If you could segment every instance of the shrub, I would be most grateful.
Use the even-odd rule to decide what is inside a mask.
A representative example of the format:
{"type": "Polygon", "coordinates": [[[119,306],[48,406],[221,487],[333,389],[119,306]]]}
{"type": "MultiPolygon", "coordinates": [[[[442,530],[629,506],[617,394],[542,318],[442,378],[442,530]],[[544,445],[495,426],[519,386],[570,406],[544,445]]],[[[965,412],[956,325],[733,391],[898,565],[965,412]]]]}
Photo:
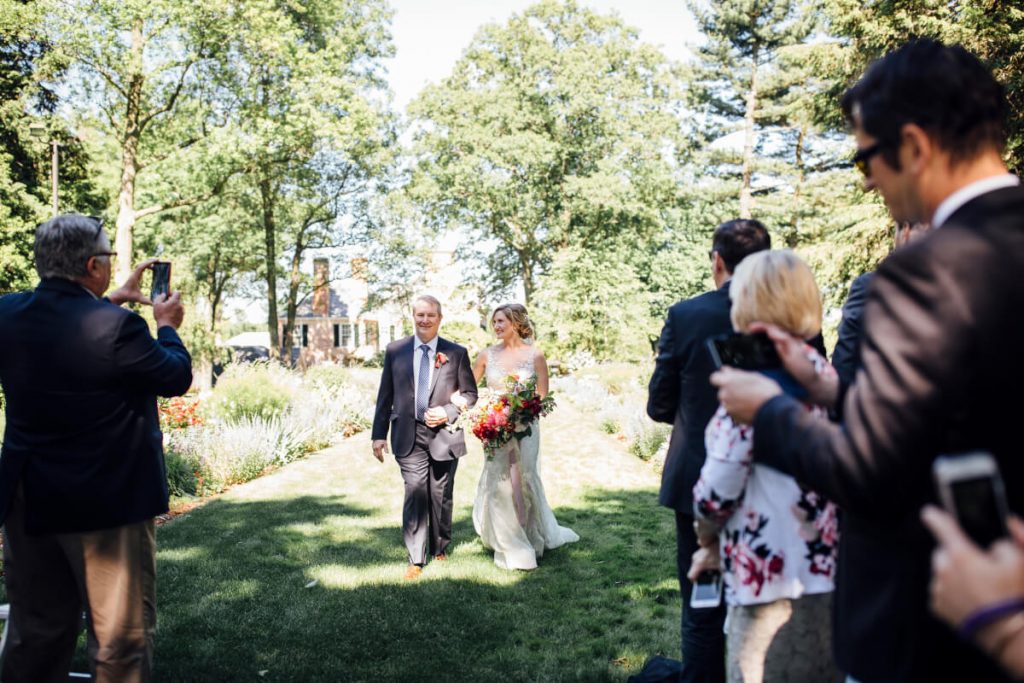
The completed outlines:
{"type": "Polygon", "coordinates": [[[643,460],[650,460],[666,441],[671,432],[671,427],[667,425],[656,423],[648,418],[642,411],[638,411],[631,419],[627,427],[627,436],[629,440],[629,449],[632,454],[643,460]]]}
{"type": "Polygon", "coordinates": [[[326,363],[312,366],[306,369],[303,378],[306,383],[315,387],[322,387],[330,389],[346,385],[351,381],[351,375],[350,371],[341,365],[326,363]]]}
{"type": "Polygon", "coordinates": [[[265,363],[236,364],[229,367],[219,379],[209,403],[209,409],[212,417],[221,422],[237,422],[250,418],[269,420],[283,415],[300,385],[298,376],[275,364],[265,363]]]}
{"type": "Polygon", "coordinates": [[[196,479],[195,472],[187,461],[176,452],[168,450],[165,454],[165,465],[167,476],[168,488],[171,496],[178,497],[196,495],[196,479]]]}
{"type": "Polygon", "coordinates": [[[602,431],[608,434],[617,434],[620,430],[620,425],[615,419],[606,417],[602,420],[601,425],[602,431]]]}
{"type": "Polygon", "coordinates": [[[441,333],[445,338],[463,346],[468,350],[471,360],[476,358],[480,352],[492,343],[494,339],[492,334],[479,326],[466,321],[459,320],[444,324],[441,333]]]}

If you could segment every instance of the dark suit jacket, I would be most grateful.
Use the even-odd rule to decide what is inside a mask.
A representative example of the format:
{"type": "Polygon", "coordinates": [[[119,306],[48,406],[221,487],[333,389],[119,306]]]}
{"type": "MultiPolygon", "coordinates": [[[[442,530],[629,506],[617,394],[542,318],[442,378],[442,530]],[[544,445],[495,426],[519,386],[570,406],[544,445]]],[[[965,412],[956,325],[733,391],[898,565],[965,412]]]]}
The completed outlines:
{"type": "Polygon", "coordinates": [[[860,363],[859,345],[862,334],[862,316],[868,289],[874,274],[866,273],[856,278],[851,285],[849,293],[842,310],[842,317],[838,330],[838,337],[831,362],[844,386],[851,384],[855,373],[860,363]]]}
{"type": "Polygon", "coordinates": [[[649,386],[647,413],[653,420],[674,424],[663,472],[659,500],[661,504],[687,514],[693,515],[692,490],[698,479],[706,455],[704,437],[705,428],[718,407],[717,392],[708,380],[715,367],[705,344],[707,339],[732,332],[730,317],[729,282],[718,289],[675,304],[669,310],[659,343],[656,364],[649,386]]]}
{"type": "Polygon", "coordinates": [[[26,505],[26,526],[29,533],[76,532],[110,528],[148,519],[167,510],[168,493],[155,395],[176,396],[187,391],[192,381],[191,360],[174,329],[161,326],[154,341],[144,320],[135,313],[94,297],[74,282],[48,278],[33,291],[0,297],[0,377],[7,402],[3,454],[0,460],[0,518],[5,517],[19,481],[23,486],[26,505]]]}
{"type": "Polygon", "coordinates": [[[844,400],[842,426],[815,419],[796,401],[780,395],[759,410],[754,424],[755,458],[784,471],[842,505],[845,522],[840,545],[834,640],[838,665],[862,681],[996,681],[1008,679],[995,666],[931,615],[926,605],[933,541],[918,519],[922,504],[937,501],[930,468],[937,455],[977,449],[993,452],[1001,469],[1011,510],[1024,513],[1024,460],[1021,456],[1020,417],[1024,412],[1024,364],[1019,356],[1024,345],[1024,277],[1024,188],[997,190],[964,204],[942,228],[892,254],[877,271],[865,307],[861,367],[844,400]]]}
{"type": "MultiPolygon", "coordinates": [[[[386,351],[372,430],[372,440],[386,439],[390,429],[392,451],[396,457],[404,457],[412,451],[415,441],[415,426],[414,335],[388,344],[386,351]]],[[[475,402],[478,394],[467,349],[439,337],[436,352],[446,354],[448,362],[433,371],[427,408],[442,406],[448,415],[449,423],[454,422],[460,410],[450,402],[451,395],[459,391],[471,407],[475,402]]],[[[461,430],[453,433],[442,427],[434,428],[434,435],[430,447],[430,458],[442,461],[460,457],[466,453],[464,434],[461,430]]]]}

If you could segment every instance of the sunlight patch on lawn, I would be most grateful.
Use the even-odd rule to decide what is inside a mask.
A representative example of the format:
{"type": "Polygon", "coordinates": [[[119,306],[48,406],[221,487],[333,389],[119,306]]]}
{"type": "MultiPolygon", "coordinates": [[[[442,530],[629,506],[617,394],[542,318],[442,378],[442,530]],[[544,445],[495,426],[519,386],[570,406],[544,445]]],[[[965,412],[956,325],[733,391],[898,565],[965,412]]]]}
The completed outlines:
{"type": "Polygon", "coordinates": [[[336,564],[313,567],[306,571],[307,577],[325,588],[340,589],[350,589],[368,586],[393,585],[410,587],[427,583],[450,581],[466,581],[486,586],[503,587],[513,586],[526,578],[526,572],[500,570],[487,558],[487,564],[483,564],[483,558],[463,558],[459,560],[452,559],[444,563],[432,562],[425,567],[422,576],[414,582],[408,582],[403,577],[407,565],[395,563],[358,567],[336,564]]]}
{"type": "Polygon", "coordinates": [[[217,589],[202,597],[202,602],[211,603],[218,603],[228,601],[235,601],[257,597],[261,589],[261,583],[254,579],[228,579],[220,582],[217,589]]]}
{"type": "Polygon", "coordinates": [[[194,547],[183,547],[181,548],[158,549],[157,554],[158,561],[184,562],[196,560],[206,556],[208,551],[204,548],[194,547]]]}

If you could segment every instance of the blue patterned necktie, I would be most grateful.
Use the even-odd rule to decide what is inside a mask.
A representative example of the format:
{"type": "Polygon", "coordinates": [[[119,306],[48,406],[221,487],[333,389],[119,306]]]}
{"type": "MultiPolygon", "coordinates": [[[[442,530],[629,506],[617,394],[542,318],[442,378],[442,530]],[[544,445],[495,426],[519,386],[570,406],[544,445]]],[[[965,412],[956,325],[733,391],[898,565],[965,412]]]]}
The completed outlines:
{"type": "Polygon", "coordinates": [[[417,384],[416,399],[416,419],[422,422],[427,407],[429,387],[429,376],[430,372],[429,363],[429,346],[422,343],[420,347],[423,353],[419,368],[417,384]]]}

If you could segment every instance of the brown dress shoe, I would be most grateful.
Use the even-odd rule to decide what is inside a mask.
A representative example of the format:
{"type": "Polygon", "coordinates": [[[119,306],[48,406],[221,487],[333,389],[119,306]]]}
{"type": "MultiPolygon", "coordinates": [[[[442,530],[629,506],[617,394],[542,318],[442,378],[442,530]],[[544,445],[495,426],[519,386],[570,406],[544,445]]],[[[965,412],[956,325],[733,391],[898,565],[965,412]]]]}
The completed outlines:
{"type": "Polygon", "coordinates": [[[422,572],[422,567],[418,566],[419,565],[409,564],[404,575],[404,580],[416,580],[421,576],[422,572]]]}

